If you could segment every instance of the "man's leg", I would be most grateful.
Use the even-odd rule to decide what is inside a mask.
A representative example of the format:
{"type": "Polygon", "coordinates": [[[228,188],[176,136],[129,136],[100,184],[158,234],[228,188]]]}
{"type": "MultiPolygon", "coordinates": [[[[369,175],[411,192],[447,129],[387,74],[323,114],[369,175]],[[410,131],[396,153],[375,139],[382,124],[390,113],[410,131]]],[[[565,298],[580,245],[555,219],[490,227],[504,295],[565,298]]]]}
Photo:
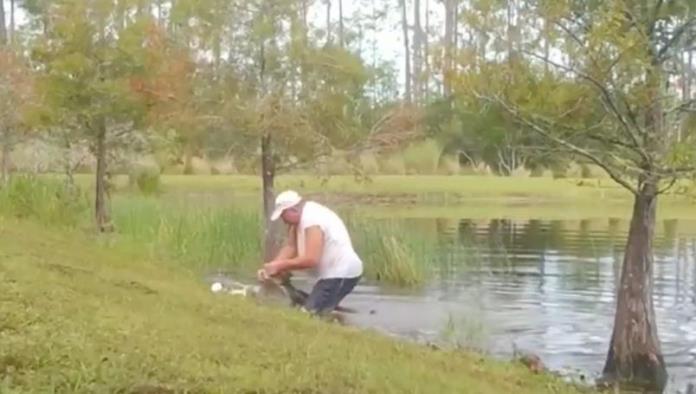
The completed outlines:
{"type": "Polygon", "coordinates": [[[360,277],[354,278],[335,278],[321,279],[316,283],[305,304],[305,308],[311,312],[317,314],[324,314],[333,311],[343,298],[348,295],[359,281],[360,277]]]}
{"type": "Polygon", "coordinates": [[[343,280],[341,286],[336,304],[337,307],[343,299],[351,292],[352,292],[355,287],[362,277],[360,276],[353,278],[347,278],[343,280]]]}

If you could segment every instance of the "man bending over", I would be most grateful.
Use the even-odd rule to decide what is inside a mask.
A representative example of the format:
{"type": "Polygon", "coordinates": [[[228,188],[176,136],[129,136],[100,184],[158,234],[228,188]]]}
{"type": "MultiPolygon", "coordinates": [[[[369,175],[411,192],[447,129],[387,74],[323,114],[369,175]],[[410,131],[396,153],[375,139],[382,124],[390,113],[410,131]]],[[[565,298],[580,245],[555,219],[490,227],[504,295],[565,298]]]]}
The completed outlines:
{"type": "Polygon", "coordinates": [[[349,234],[343,222],[337,214],[328,208],[316,202],[305,200],[294,191],[289,190],[279,194],[275,201],[275,207],[271,217],[272,222],[280,218],[288,225],[288,240],[273,261],[266,263],[258,272],[259,281],[271,277],[280,276],[293,270],[311,270],[318,278],[306,302],[305,309],[316,314],[330,313],[352,291],[361,278],[363,271],[363,263],[353,248],[349,234]]]}

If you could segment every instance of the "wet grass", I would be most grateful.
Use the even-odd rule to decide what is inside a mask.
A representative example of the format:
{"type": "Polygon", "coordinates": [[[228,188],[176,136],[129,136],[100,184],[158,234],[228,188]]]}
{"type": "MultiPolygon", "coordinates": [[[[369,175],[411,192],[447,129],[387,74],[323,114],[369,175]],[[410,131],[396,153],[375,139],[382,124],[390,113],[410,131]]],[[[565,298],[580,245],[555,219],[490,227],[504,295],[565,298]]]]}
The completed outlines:
{"type": "Polygon", "coordinates": [[[464,387],[468,393],[570,393],[578,391],[549,376],[531,374],[521,365],[491,360],[474,353],[459,351],[437,351],[351,328],[322,322],[284,308],[256,305],[247,300],[212,295],[207,287],[185,272],[153,259],[139,258],[115,246],[108,248],[98,245],[78,230],[56,230],[42,225],[13,219],[0,219],[0,361],[0,392],[197,392],[216,393],[259,392],[271,393],[302,392],[380,393],[401,392],[460,392],[464,387]]]}
{"type": "Polygon", "coordinates": [[[346,222],[351,232],[356,249],[365,262],[366,277],[389,284],[404,287],[416,287],[424,285],[429,278],[435,260],[437,256],[434,245],[415,232],[406,230],[393,221],[377,221],[355,216],[347,218],[346,222]]]}
{"type": "Polygon", "coordinates": [[[485,352],[489,338],[490,329],[486,325],[481,310],[468,310],[466,314],[458,314],[448,313],[446,321],[440,333],[439,337],[445,346],[449,346],[458,349],[473,350],[479,352],[485,352]]]}

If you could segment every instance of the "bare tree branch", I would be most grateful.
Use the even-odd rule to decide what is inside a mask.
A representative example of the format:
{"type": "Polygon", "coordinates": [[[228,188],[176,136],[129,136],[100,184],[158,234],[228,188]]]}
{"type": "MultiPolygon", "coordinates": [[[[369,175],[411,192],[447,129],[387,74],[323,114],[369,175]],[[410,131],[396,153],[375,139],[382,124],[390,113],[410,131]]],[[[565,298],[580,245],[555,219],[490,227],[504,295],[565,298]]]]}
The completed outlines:
{"type": "Polygon", "coordinates": [[[635,152],[635,147],[617,139],[602,135],[594,134],[587,134],[587,137],[594,140],[610,145],[619,146],[627,149],[635,152]]]}
{"type": "Polygon", "coordinates": [[[657,0],[657,2],[653,11],[653,15],[652,19],[649,24],[648,31],[648,36],[652,36],[653,33],[656,25],[658,21],[660,12],[664,2],[664,0],[657,0]]]}
{"type": "Polygon", "coordinates": [[[478,98],[489,101],[493,100],[500,105],[513,116],[535,131],[539,134],[553,141],[571,151],[589,159],[604,170],[612,179],[635,195],[638,195],[638,190],[627,181],[620,176],[613,168],[601,159],[592,153],[568,141],[558,137],[548,132],[545,128],[541,127],[536,123],[528,119],[524,116],[515,108],[513,108],[497,96],[493,99],[475,92],[475,94],[478,98]]]}
{"type": "Polygon", "coordinates": [[[666,59],[665,56],[672,46],[676,44],[685,32],[693,26],[696,26],[696,19],[691,18],[675,29],[674,30],[672,36],[658,52],[656,56],[657,60],[661,63],[666,59]]]}
{"type": "Polygon", "coordinates": [[[675,112],[696,112],[696,99],[690,99],[686,101],[667,110],[666,111],[667,115],[668,114],[675,112]]]}
{"type": "MultiPolygon", "coordinates": [[[[637,121],[637,116],[636,118],[635,113],[630,106],[624,95],[622,93],[621,97],[626,109],[628,113],[628,117],[634,127],[638,130],[640,130],[640,126],[637,121]]],[[[575,33],[566,26],[559,22],[554,23],[559,27],[577,43],[581,47],[586,47],[586,43],[581,40],[575,33]]],[[[623,57],[624,53],[630,48],[628,48],[621,52],[612,62],[607,68],[607,72],[610,72],[623,57]]],[[[593,65],[599,68],[599,66],[593,57],[589,57],[589,59],[593,65]]],[[[615,91],[621,92],[617,87],[612,85],[615,91]]],[[[632,14],[630,17],[632,18],[632,14]]]]}
{"type": "Polygon", "coordinates": [[[613,114],[621,124],[626,133],[632,141],[638,151],[645,160],[652,163],[652,161],[645,151],[638,137],[631,129],[615,102],[606,86],[605,86],[595,78],[571,67],[560,64],[529,51],[523,50],[523,52],[539,59],[541,59],[556,67],[575,74],[581,78],[586,80],[596,87],[600,92],[603,98],[602,102],[608,106],[607,111],[613,114]]]}
{"type": "Polygon", "coordinates": [[[572,39],[581,47],[585,47],[586,43],[578,36],[569,28],[562,23],[556,20],[555,24],[562,29],[565,33],[569,35],[571,39],[572,39]]]}
{"type": "Polygon", "coordinates": [[[658,168],[656,172],[661,175],[666,177],[669,176],[676,176],[674,177],[681,176],[687,174],[696,172],[696,166],[682,166],[684,167],[668,168],[658,168]]]}
{"type": "Polygon", "coordinates": [[[668,185],[663,188],[657,190],[657,194],[662,194],[667,192],[677,183],[675,182],[679,179],[676,177],[672,177],[668,185]]]}

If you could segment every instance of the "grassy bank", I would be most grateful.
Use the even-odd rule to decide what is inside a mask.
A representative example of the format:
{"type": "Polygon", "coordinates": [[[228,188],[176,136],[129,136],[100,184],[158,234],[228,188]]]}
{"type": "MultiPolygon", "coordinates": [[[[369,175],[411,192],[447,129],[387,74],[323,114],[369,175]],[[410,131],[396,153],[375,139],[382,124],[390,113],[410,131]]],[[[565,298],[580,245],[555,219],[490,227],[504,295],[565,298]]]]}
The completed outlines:
{"type": "MultiPolygon", "coordinates": [[[[421,204],[367,205],[359,207],[360,215],[379,219],[384,218],[425,218],[430,219],[439,218],[452,220],[465,219],[483,220],[488,219],[535,220],[562,220],[566,221],[579,220],[619,219],[627,221],[631,219],[632,209],[630,202],[590,202],[559,201],[539,203],[520,203],[513,201],[470,201],[465,203],[448,205],[438,204],[421,204]]],[[[696,204],[659,199],[657,214],[657,220],[696,220],[696,204]]]]}
{"type": "MultiPolygon", "coordinates": [[[[239,207],[231,203],[207,203],[198,198],[191,200],[165,199],[125,193],[114,197],[111,206],[116,232],[105,239],[109,243],[198,272],[220,269],[251,276],[262,262],[262,223],[259,208],[239,207]]],[[[346,212],[344,217],[353,237],[356,249],[366,262],[366,278],[398,286],[417,286],[426,282],[429,271],[427,267],[434,255],[431,245],[416,235],[387,221],[366,220],[346,212]]],[[[6,188],[0,190],[0,215],[7,217],[31,218],[56,228],[90,228],[92,220],[90,204],[86,194],[78,190],[67,192],[60,181],[16,176],[6,188]]]]}
{"type": "MultiPolygon", "coordinates": [[[[446,199],[452,203],[459,200],[485,198],[563,200],[612,199],[624,200],[630,198],[630,194],[609,179],[594,179],[505,177],[470,175],[445,176],[437,175],[383,175],[373,176],[368,182],[358,181],[352,176],[341,175],[333,176],[324,183],[320,177],[308,175],[284,175],[277,178],[276,189],[293,188],[306,192],[319,192],[338,193],[353,196],[385,196],[395,199],[399,197],[407,201],[415,196],[422,200],[435,200],[446,199]]],[[[179,175],[162,175],[161,182],[164,191],[211,192],[224,191],[241,194],[256,193],[261,190],[261,182],[259,176],[243,175],[197,175],[193,176],[179,175]]],[[[119,176],[114,179],[118,187],[125,188],[128,184],[128,176],[119,176]]],[[[80,175],[76,178],[83,185],[92,185],[92,175],[80,175]]]]}
{"type": "Polygon", "coordinates": [[[521,366],[483,359],[474,354],[430,350],[350,328],[319,322],[289,310],[255,305],[248,301],[210,294],[206,286],[183,272],[155,261],[138,258],[114,248],[99,247],[78,231],[55,231],[24,221],[1,219],[0,224],[0,311],[0,392],[175,392],[312,392],[439,392],[502,393],[574,392],[570,388],[548,377],[532,375],[521,366]]]}
{"type": "MultiPolygon", "coordinates": [[[[283,175],[276,178],[276,190],[291,188],[308,195],[319,196],[337,203],[388,204],[415,204],[446,205],[467,203],[490,204],[497,205],[515,203],[519,204],[562,203],[567,205],[592,206],[599,203],[631,208],[632,195],[610,179],[599,179],[508,177],[477,175],[382,175],[372,176],[369,181],[358,181],[352,176],[338,175],[325,179],[309,175],[283,175]]],[[[172,195],[186,194],[205,199],[240,199],[260,196],[261,182],[259,176],[243,175],[162,175],[160,181],[162,192],[172,195]]],[[[696,202],[693,185],[688,180],[675,185],[670,194],[661,196],[660,203],[663,207],[669,204],[692,205],[696,202]]],[[[89,190],[93,190],[93,175],[80,175],[76,178],[78,183],[89,190]]],[[[115,176],[114,185],[120,190],[129,190],[128,176],[115,176]]]]}

